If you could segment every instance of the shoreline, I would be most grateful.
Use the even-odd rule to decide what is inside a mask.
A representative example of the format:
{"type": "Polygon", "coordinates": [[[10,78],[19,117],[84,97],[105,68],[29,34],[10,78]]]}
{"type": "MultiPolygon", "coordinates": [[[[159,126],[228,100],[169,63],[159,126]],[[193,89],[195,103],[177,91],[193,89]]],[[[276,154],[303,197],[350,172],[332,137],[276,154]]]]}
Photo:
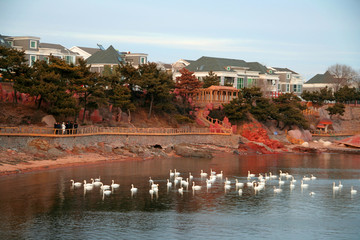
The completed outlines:
{"type": "MultiPolygon", "coordinates": [[[[141,161],[159,158],[181,157],[181,154],[175,150],[172,150],[159,155],[155,155],[147,154],[148,155],[137,154],[128,151],[117,154],[114,152],[105,152],[100,150],[100,149],[88,151],[76,152],[69,151],[64,155],[56,157],[43,156],[40,158],[34,155],[14,151],[10,149],[4,151],[0,151],[0,158],[8,160],[0,162],[0,177],[19,174],[65,168],[100,164],[107,163],[127,161],[141,161]]],[[[351,148],[334,144],[330,146],[324,147],[322,144],[314,142],[310,142],[309,146],[305,147],[301,145],[287,145],[285,150],[272,152],[276,154],[298,153],[307,154],[333,153],[346,154],[360,154],[360,149],[356,148],[351,148]]],[[[258,155],[267,154],[256,151],[251,151],[247,150],[243,151],[237,151],[242,147],[236,148],[226,147],[207,144],[205,145],[197,145],[195,152],[201,150],[209,152],[215,155],[223,153],[228,153],[241,155],[254,154],[258,155]]]]}

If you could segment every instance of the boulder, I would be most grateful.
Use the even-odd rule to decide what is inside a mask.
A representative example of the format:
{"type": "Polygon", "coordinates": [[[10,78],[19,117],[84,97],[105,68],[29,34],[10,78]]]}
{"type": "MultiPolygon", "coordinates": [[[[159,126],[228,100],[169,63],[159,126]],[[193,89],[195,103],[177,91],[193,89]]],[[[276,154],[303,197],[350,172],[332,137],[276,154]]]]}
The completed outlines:
{"type": "Polygon", "coordinates": [[[213,157],[210,151],[208,150],[196,148],[192,146],[184,144],[178,144],[180,145],[175,145],[174,148],[176,154],[185,157],[189,157],[206,158],[211,158],[213,157]]]}
{"type": "Polygon", "coordinates": [[[55,157],[61,156],[65,154],[64,152],[56,148],[51,148],[48,150],[48,154],[52,155],[53,156],[57,156],[55,157]]]}
{"type": "Polygon", "coordinates": [[[53,115],[47,115],[43,117],[41,121],[41,122],[45,123],[47,127],[54,127],[54,125],[56,122],[56,121],[53,115]]]}

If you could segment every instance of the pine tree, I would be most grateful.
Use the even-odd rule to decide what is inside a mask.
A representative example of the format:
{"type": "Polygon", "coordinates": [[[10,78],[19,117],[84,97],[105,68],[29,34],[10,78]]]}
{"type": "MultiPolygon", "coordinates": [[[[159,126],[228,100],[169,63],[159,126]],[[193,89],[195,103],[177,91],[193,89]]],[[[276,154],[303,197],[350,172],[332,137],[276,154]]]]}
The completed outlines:
{"type": "Polygon", "coordinates": [[[203,86],[201,87],[206,88],[207,88],[211,86],[219,86],[220,83],[219,78],[216,74],[211,71],[210,71],[207,76],[206,75],[203,79],[203,86]]]}
{"type": "Polygon", "coordinates": [[[0,72],[4,81],[11,82],[15,83],[13,84],[14,91],[14,101],[17,102],[16,91],[22,91],[22,85],[30,85],[29,81],[31,73],[31,69],[26,63],[25,55],[24,51],[19,51],[15,49],[11,48],[7,48],[3,46],[0,46],[0,72]]]}

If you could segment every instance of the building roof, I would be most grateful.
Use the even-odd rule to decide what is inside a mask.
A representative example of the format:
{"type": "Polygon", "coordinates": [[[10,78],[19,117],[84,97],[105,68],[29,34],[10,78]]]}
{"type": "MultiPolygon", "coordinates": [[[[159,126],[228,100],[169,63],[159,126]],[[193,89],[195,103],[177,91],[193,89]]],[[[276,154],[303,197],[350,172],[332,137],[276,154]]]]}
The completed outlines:
{"type": "Polygon", "coordinates": [[[7,47],[7,48],[11,48],[11,47],[7,42],[5,39],[6,36],[4,36],[0,35],[0,46],[7,47]]]}
{"type": "Polygon", "coordinates": [[[250,70],[255,71],[257,71],[262,74],[268,74],[268,69],[263,65],[257,62],[248,62],[246,63],[250,70]]]}
{"type": "Polygon", "coordinates": [[[308,84],[325,83],[333,83],[334,81],[334,77],[327,71],[323,74],[317,74],[305,83],[303,84],[308,84]]]}
{"type": "MultiPolygon", "coordinates": [[[[191,64],[186,67],[189,71],[197,71],[197,72],[201,71],[205,72],[214,71],[225,71],[228,66],[249,68],[248,67],[246,61],[234,59],[220,58],[209,57],[203,56],[197,60],[190,63],[191,64]]],[[[229,70],[233,72],[235,70],[229,70]]]]}
{"type": "Polygon", "coordinates": [[[299,74],[287,68],[285,68],[273,67],[276,71],[283,72],[290,72],[294,74],[299,74]]]}
{"type": "Polygon", "coordinates": [[[86,60],[87,62],[87,64],[119,64],[123,62],[123,60],[121,56],[118,51],[115,50],[112,45],[105,50],[101,50],[96,52],[86,60]]]}
{"type": "Polygon", "coordinates": [[[100,48],[96,48],[82,47],[77,46],[78,48],[90,54],[91,55],[92,55],[97,52],[100,51],[100,48]]]}
{"type": "Polygon", "coordinates": [[[59,44],[45,43],[39,43],[39,48],[46,48],[53,49],[57,49],[61,51],[61,53],[66,54],[77,55],[77,53],[73,52],[70,50],[59,44]]]}

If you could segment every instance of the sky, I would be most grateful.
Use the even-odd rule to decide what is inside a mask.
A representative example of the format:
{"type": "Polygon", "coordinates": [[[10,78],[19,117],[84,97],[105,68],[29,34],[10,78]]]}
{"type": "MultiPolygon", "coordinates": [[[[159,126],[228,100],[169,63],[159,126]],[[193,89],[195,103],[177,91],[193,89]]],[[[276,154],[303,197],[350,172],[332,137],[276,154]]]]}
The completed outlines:
{"type": "Polygon", "coordinates": [[[148,54],[148,60],[154,62],[172,63],[180,59],[195,60],[203,56],[239,59],[249,62],[255,61],[271,67],[285,67],[301,74],[306,81],[316,74],[325,72],[329,66],[339,63],[348,65],[360,72],[360,0],[221,0],[184,0],[180,1],[162,0],[85,0],[31,0],[0,0],[0,34],[10,36],[39,36],[41,42],[60,44],[68,48],[73,46],[92,47],[96,48],[99,43],[106,48],[112,44],[116,50],[148,54]]]}

